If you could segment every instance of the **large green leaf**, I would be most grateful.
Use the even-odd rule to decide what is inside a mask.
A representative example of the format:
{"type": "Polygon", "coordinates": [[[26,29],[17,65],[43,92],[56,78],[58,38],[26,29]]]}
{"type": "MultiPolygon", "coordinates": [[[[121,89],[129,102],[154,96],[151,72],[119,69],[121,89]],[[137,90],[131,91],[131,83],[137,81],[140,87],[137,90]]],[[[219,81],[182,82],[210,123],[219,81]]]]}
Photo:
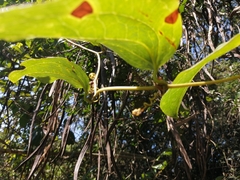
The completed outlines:
{"type": "MultiPolygon", "coordinates": [[[[231,39],[231,40],[218,46],[215,50],[214,52],[213,52],[205,58],[190,68],[178,74],[178,75],[173,82],[173,84],[178,84],[191,82],[196,74],[208,63],[240,45],[240,34],[239,34],[235,36],[231,39]]],[[[173,117],[178,117],[178,111],[184,95],[188,89],[189,88],[185,87],[183,88],[179,88],[169,89],[163,96],[160,103],[160,106],[162,110],[165,114],[170,116],[173,117]]]]}
{"type": "Polygon", "coordinates": [[[113,0],[57,0],[59,1],[49,2],[42,4],[22,6],[1,10],[0,17],[1,26],[0,27],[0,39],[14,41],[22,39],[39,37],[46,38],[69,38],[89,41],[93,43],[100,43],[108,47],[113,50],[129,63],[134,66],[141,69],[151,69],[156,73],[159,66],[163,65],[173,54],[177,48],[182,34],[181,17],[178,11],[179,0],[172,0],[168,1],[162,0],[123,0],[119,1],[113,0]]]}
{"type": "Polygon", "coordinates": [[[18,81],[21,77],[26,75],[29,76],[34,77],[46,83],[50,83],[58,79],[61,79],[66,81],[76,88],[83,88],[87,94],[89,87],[89,78],[81,68],[81,67],[72,62],[68,61],[66,58],[58,57],[54,57],[52,58],[30,59],[31,60],[24,61],[21,65],[25,67],[24,69],[20,70],[16,70],[10,73],[9,75],[9,79],[14,83],[18,81]]]}

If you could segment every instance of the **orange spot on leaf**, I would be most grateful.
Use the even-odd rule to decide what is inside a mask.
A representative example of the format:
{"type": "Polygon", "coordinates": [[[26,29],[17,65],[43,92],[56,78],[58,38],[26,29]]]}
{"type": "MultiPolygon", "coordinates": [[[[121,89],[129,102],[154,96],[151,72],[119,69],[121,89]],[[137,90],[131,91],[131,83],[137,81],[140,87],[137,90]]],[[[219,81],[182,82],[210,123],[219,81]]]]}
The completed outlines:
{"type": "Polygon", "coordinates": [[[166,23],[173,24],[177,21],[178,15],[179,13],[177,8],[176,10],[166,17],[165,20],[166,23]]]}
{"type": "Polygon", "coordinates": [[[165,38],[171,46],[173,46],[174,49],[178,49],[177,48],[173,41],[172,41],[167,37],[164,35],[162,31],[159,31],[159,34],[165,38]]]}
{"type": "Polygon", "coordinates": [[[175,42],[173,42],[167,37],[165,37],[166,39],[170,44],[171,45],[175,48],[173,49],[177,49],[176,45],[173,43],[175,42]]]}
{"type": "Polygon", "coordinates": [[[86,1],[83,2],[70,14],[76,17],[81,18],[88,14],[90,14],[94,11],[93,10],[90,4],[86,1]]]}
{"type": "Polygon", "coordinates": [[[148,17],[150,16],[148,14],[143,12],[144,11],[139,11],[143,16],[148,17]]]}

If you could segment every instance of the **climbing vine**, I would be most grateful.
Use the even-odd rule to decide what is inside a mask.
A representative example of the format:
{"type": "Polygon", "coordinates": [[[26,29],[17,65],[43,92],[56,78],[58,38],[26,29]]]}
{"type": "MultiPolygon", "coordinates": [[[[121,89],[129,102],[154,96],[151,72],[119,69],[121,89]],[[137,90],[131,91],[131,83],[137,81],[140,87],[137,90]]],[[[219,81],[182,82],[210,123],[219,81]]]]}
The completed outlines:
{"type": "MultiPolygon", "coordinates": [[[[139,108],[136,108],[131,112],[133,116],[139,117],[147,108],[151,108],[156,101],[160,99],[160,107],[165,115],[170,116],[167,120],[168,127],[172,131],[177,142],[182,156],[190,169],[192,168],[191,163],[188,157],[171,118],[179,119],[184,118],[179,115],[179,111],[180,105],[188,87],[199,86],[221,83],[228,81],[232,81],[240,78],[240,75],[236,75],[222,79],[209,81],[193,82],[195,75],[208,63],[232,50],[240,45],[240,34],[236,35],[227,41],[219,45],[207,56],[190,68],[179,73],[172,83],[164,79],[159,77],[159,68],[168,62],[177,50],[182,36],[182,20],[180,12],[184,12],[184,5],[186,1],[181,4],[179,13],[179,0],[165,1],[155,1],[135,0],[130,1],[124,0],[119,4],[115,1],[102,0],[101,2],[94,0],[70,0],[68,1],[60,0],[43,3],[37,3],[31,6],[25,6],[2,9],[0,19],[1,23],[0,34],[0,39],[8,41],[15,41],[34,38],[62,38],[62,42],[69,43],[72,47],[76,47],[94,54],[97,59],[96,68],[93,72],[85,72],[83,67],[65,57],[56,57],[34,58],[24,57],[23,61],[19,67],[11,72],[8,77],[11,82],[16,83],[25,76],[36,78],[44,84],[54,83],[53,90],[49,95],[53,97],[53,106],[49,117],[54,123],[45,124],[48,128],[47,134],[45,139],[34,153],[45,145],[46,150],[50,149],[51,143],[47,145],[47,137],[51,139],[50,134],[56,134],[57,129],[57,108],[56,104],[65,102],[57,87],[64,87],[64,82],[67,82],[79,91],[84,90],[84,98],[87,103],[96,103],[102,99],[106,98],[104,92],[117,91],[154,91],[147,100],[143,101],[139,108]],[[103,86],[99,87],[100,69],[102,60],[101,55],[105,49],[110,49],[129,64],[134,67],[143,70],[151,70],[152,85],[140,86],[103,86]],[[89,42],[100,47],[100,51],[96,51],[81,44],[79,42],[89,42]],[[19,17],[19,21],[14,21],[15,17],[19,17]]],[[[79,167],[83,159],[83,157],[93,140],[91,134],[82,149],[75,168],[74,178],[77,179],[79,167]]],[[[36,166],[45,161],[40,161],[36,158],[29,177],[33,176],[36,166]]],[[[110,151],[107,152],[109,163],[112,156],[110,151]]],[[[106,142],[109,143],[108,134],[111,133],[110,129],[106,135],[106,142]]],[[[47,150],[41,156],[45,158],[48,152],[47,150]]],[[[187,118],[182,122],[188,122],[191,118],[187,118]]],[[[17,44],[18,49],[23,45],[17,44]]],[[[63,132],[69,132],[69,127],[68,128],[63,132]]],[[[95,132],[96,125],[91,132],[95,132]]],[[[109,172],[112,171],[109,164],[109,172]]],[[[68,122],[70,125],[71,117],[68,122]]],[[[28,144],[31,145],[30,139],[28,144]]],[[[30,39],[28,43],[32,43],[30,39]]],[[[66,140],[66,136],[62,139],[66,140]]]]}

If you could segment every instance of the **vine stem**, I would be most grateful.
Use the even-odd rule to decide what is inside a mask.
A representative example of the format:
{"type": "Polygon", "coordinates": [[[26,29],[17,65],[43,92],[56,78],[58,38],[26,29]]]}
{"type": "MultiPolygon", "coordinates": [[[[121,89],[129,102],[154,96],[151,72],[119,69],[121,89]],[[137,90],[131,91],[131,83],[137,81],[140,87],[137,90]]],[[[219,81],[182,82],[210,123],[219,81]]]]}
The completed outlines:
{"type": "Polygon", "coordinates": [[[108,87],[105,87],[97,90],[96,96],[97,95],[102,92],[107,91],[128,91],[126,90],[133,91],[139,91],[146,90],[148,91],[153,90],[157,90],[157,87],[155,86],[112,86],[108,87]]]}
{"type": "Polygon", "coordinates": [[[105,87],[97,90],[94,96],[94,97],[98,97],[101,92],[108,91],[144,91],[142,90],[148,91],[152,90],[156,90],[160,89],[158,87],[164,86],[168,88],[166,89],[177,88],[191,87],[198,86],[209,85],[222,83],[232,81],[240,78],[240,75],[235,75],[237,76],[232,76],[228,78],[221,79],[212,81],[204,81],[198,82],[184,83],[174,84],[170,84],[162,83],[164,84],[159,84],[156,86],[117,86],[105,87]]]}
{"type": "Polygon", "coordinates": [[[235,75],[237,76],[232,76],[227,78],[211,81],[204,81],[196,82],[186,83],[172,84],[168,84],[167,87],[170,88],[175,88],[190,87],[196,86],[209,85],[222,83],[232,81],[240,78],[240,75],[235,75]]]}
{"type": "Polygon", "coordinates": [[[66,39],[66,41],[70,43],[83,49],[93,53],[97,56],[98,62],[98,64],[96,74],[93,80],[93,82],[94,86],[93,84],[94,90],[94,96],[97,96],[97,86],[98,82],[97,82],[100,71],[100,59],[101,61],[100,57],[100,53],[102,52],[98,52],[91,49],[87,48],[84,46],[74,42],[72,40],[66,39]]]}
{"type": "Polygon", "coordinates": [[[144,91],[142,90],[148,91],[153,90],[157,90],[162,86],[168,88],[166,89],[177,88],[191,87],[198,86],[209,85],[222,83],[232,81],[240,78],[240,75],[232,76],[227,78],[211,81],[207,81],[193,82],[187,83],[171,84],[167,84],[167,82],[163,80],[154,79],[157,83],[157,85],[153,86],[114,86],[101,88],[97,90],[97,80],[99,75],[100,69],[100,53],[102,52],[98,52],[85,47],[72,41],[68,39],[65,40],[70,43],[83,49],[93,53],[96,54],[98,61],[98,65],[95,77],[93,81],[94,85],[94,94],[93,98],[98,97],[101,92],[108,91],[144,91]]]}

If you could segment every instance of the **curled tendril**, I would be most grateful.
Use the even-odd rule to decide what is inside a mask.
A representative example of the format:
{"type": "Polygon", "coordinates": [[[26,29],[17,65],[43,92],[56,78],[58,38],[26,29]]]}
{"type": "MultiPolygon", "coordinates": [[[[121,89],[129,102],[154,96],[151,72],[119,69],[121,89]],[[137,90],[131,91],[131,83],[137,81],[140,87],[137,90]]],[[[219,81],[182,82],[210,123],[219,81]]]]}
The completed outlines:
{"type": "Polygon", "coordinates": [[[89,74],[89,79],[93,81],[95,79],[96,75],[96,74],[92,72],[92,73],[89,74]]]}
{"type": "MultiPolygon", "coordinates": [[[[95,81],[96,74],[92,72],[92,73],[89,74],[89,79],[91,80],[90,83],[89,81],[90,89],[88,93],[87,98],[90,102],[97,102],[99,100],[100,96],[95,94],[95,86],[94,79],[95,81]]],[[[99,89],[97,88],[96,88],[97,91],[99,89]]]]}
{"type": "Polygon", "coordinates": [[[153,95],[153,97],[149,97],[149,101],[151,101],[149,103],[145,102],[143,103],[143,107],[135,109],[132,111],[132,115],[136,116],[140,116],[147,108],[152,106],[155,101],[159,96],[159,93],[157,92],[156,91],[153,95]]]}

